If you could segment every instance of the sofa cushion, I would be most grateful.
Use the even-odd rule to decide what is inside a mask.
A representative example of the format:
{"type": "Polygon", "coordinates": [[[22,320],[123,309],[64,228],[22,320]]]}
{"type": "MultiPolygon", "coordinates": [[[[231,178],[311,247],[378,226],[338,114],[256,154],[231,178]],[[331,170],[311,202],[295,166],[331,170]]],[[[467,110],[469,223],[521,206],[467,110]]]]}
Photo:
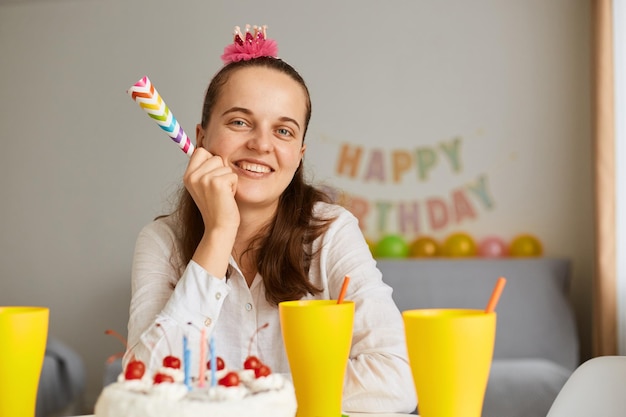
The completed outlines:
{"type": "Polygon", "coordinates": [[[517,359],[513,360],[493,360],[488,386],[486,391],[482,417],[545,417],[553,402],[570,375],[571,371],[553,362],[543,359],[517,359]]]}
{"type": "Polygon", "coordinates": [[[498,277],[503,276],[508,280],[496,309],[497,325],[494,359],[525,359],[529,358],[546,359],[572,371],[579,365],[578,338],[574,315],[568,298],[570,261],[565,259],[539,258],[503,258],[495,259],[475,258],[467,259],[438,258],[424,259],[378,260],[377,264],[383,275],[383,280],[393,288],[393,297],[401,311],[420,308],[485,308],[498,277]]]}

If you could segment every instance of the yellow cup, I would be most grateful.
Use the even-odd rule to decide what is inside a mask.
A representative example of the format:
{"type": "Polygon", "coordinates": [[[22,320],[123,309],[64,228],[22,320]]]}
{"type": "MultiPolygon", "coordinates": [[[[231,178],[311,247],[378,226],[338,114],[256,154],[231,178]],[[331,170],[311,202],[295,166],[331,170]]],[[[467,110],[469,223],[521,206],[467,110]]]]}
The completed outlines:
{"type": "Polygon", "coordinates": [[[298,408],[296,417],[340,417],[342,413],[342,400],[344,379],[350,351],[355,307],[353,301],[345,301],[340,304],[335,300],[303,300],[278,303],[282,334],[293,380],[298,408]]]}
{"type": "Polygon", "coordinates": [[[35,413],[39,380],[43,363],[47,340],[49,317],[49,309],[44,307],[0,307],[0,417],[33,417],[35,413]]]}
{"type": "Polygon", "coordinates": [[[418,409],[420,417],[481,417],[483,402],[490,371],[494,348],[496,325],[496,313],[486,313],[482,310],[460,309],[419,309],[403,311],[403,315],[408,353],[418,399],[418,409]]]}

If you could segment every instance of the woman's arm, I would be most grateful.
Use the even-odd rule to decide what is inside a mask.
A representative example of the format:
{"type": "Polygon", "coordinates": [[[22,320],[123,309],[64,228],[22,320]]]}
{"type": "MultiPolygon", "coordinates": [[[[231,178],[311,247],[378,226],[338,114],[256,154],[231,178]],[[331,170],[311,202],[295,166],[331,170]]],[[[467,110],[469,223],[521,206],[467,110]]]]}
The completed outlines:
{"type": "Polygon", "coordinates": [[[391,296],[393,290],[382,281],[382,274],[378,269],[354,216],[346,212],[340,215],[325,236],[320,256],[321,263],[327,275],[330,298],[336,298],[339,292],[345,275],[351,276],[345,299],[355,301],[355,312],[352,344],[344,389],[343,409],[349,412],[411,412],[415,410],[417,401],[406,349],[402,317],[391,296]]]}
{"type": "Polygon", "coordinates": [[[195,262],[190,261],[179,280],[180,273],[173,255],[175,244],[174,232],[168,220],[162,219],[154,222],[144,228],[139,235],[136,244],[132,270],[132,292],[128,330],[128,349],[124,358],[124,366],[131,358],[136,357],[144,362],[149,369],[153,370],[161,366],[162,358],[172,353],[180,358],[182,337],[193,329],[205,327],[210,335],[230,287],[226,285],[225,280],[211,276],[195,262]],[[225,297],[215,297],[218,292],[225,297]]]}

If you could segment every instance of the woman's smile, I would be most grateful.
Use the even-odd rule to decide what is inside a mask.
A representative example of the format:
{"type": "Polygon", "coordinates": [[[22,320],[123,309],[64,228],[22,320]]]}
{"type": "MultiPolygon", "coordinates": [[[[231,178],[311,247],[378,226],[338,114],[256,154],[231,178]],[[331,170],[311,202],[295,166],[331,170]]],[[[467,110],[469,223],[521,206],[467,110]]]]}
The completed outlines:
{"type": "Polygon", "coordinates": [[[251,174],[268,174],[274,171],[270,166],[262,162],[259,162],[247,160],[240,160],[233,163],[240,171],[244,171],[251,174]]]}

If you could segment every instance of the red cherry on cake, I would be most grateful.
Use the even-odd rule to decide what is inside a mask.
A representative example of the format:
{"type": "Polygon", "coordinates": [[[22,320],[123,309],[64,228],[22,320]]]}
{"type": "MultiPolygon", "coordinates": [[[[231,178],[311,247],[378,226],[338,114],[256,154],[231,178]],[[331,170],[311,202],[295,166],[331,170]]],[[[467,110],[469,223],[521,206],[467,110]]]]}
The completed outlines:
{"type": "Polygon", "coordinates": [[[163,366],[167,368],[180,369],[181,365],[181,360],[175,356],[169,355],[163,359],[163,366]]]}
{"type": "Polygon", "coordinates": [[[263,377],[265,377],[271,374],[271,370],[267,365],[263,364],[262,363],[259,367],[254,369],[255,375],[256,378],[263,377]]]}
{"type": "Polygon", "coordinates": [[[164,357],[162,363],[163,367],[176,369],[180,369],[181,365],[181,360],[178,358],[172,355],[172,351],[167,334],[164,328],[160,323],[156,323],[156,326],[161,330],[166,341],[168,346],[169,351],[169,355],[164,357]]]}
{"type": "MultiPolygon", "coordinates": [[[[145,373],[145,364],[137,359],[133,359],[128,363],[124,372],[124,378],[127,380],[141,379],[145,373]]],[[[108,335],[112,335],[120,340],[128,351],[128,345],[126,339],[120,335],[120,334],[113,330],[108,329],[104,333],[108,335]]],[[[117,355],[113,355],[110,359],[119,356],[117,355]]]]}
{"type": "Polygon", "coordinates": [[[245,361],[244,364],[244,369],[255,369],[259,368],[262,364],[262,362],[255,356],[248,356],[245,361]]]}
{"type": "Polygon", "coordinates": [[[161,373],[157,373],[154,377],[154,384],[158,384],[166,382],[173,383],[174,381],[173,377],[169,375],[161,373]]]}
{"type": "Polygon", "coordinates": [[[229,372],[222,378],[218,381],[218,384],[224,386],[228,387],[237,386],[239,385],[239,377],[237,373],[235,372],[229,372]]]}
{"type": "Polygon", "coordinates": [[[128,363],[126,368],[124,376],[126,380],[141,379],[145,372],[145,364],[138,360],[133,360],[128,363]]]}
{"type": "MultiPolygon", "coordinates": [[[[219,371],[224,369],[225,368],[225,364],[223,359],[222,358],[218,356],[217,358],[216,356],[216,370],[219,371]]],[[[207,369],[211,369],[211,362],[210,359],[207,363],[207,369]]]]}

